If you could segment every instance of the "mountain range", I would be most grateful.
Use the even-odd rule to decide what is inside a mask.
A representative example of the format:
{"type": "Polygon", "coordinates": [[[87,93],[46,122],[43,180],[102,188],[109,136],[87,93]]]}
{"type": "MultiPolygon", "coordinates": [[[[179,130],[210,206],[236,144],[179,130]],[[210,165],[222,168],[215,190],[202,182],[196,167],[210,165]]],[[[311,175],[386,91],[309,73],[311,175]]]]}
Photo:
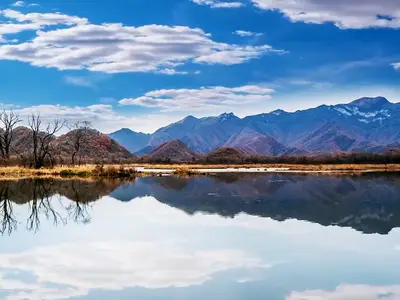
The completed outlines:
{"type": "Polygon", "coordinates": [[[225,113],[215,117],[197,118],[193,116],[189,116],[177,122],[159,129],[152,134],[138,133],[126,128],[110,134],[112,138],[133,153],[140,156],[150,153],[162,144],[174,140],[180,140],[193,151],[203,154],[208,153],[222,147],[227,147],[239,149],[249,154],[271,156],[321,154],[343,152],[372,152],[381,153],[400,146],[400,104],[389,102],[385,97],[363,97],[347,104],[331,105],[322,105],[315,108],[293,112],[288,112],[281,110],[240,118],[231,113],[225,113]]]}

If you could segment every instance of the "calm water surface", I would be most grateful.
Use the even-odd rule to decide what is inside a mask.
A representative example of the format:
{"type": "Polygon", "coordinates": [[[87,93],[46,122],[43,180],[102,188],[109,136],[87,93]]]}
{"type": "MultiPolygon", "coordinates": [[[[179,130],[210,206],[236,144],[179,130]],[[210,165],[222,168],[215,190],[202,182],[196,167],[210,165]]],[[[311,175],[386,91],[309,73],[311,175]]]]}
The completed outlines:
{"type": "Polygon", "coordinates": [[[250,176],[225,175],[217,177],[183,178],[165,177],[143,178],[131,182],[109,181],[32,180],[0,181],[0,240],[0,299],[185,299],[339,300],[400,300],[400,177],[369,176],[349,177],[284,175],[250,176]]]}

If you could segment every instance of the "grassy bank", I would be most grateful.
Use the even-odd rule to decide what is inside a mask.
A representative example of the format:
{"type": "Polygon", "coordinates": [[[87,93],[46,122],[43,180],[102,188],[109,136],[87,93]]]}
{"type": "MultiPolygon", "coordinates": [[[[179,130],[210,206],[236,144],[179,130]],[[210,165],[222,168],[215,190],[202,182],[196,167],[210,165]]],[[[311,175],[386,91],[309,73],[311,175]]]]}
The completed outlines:
{"type": "Polygon", "coordinates": [[[130,166],[114,165],[101,166],[91,165],[83,165],[81,166],[58,166],[50,168],[45,168],[37,169],[22,167],[0,167],[0,178],[15,178],[38,177],[75,177],[80,178],[103,177],[135,177],[141,175],[134,169],[136,168],[130,166]]]}
{"type": "MultiPolygon", "coordinates": [[[[168,165],[146,164],[134,164],[130,165],[109,165],[99,166],[93,165],[71,166],[58,166],[51,168],[34,169],[21,167],[0,167],[0,178],[17,178],[54,176],[87,178],[94,177],[119,177],[124,178],[128,177],[153,176],[166,172],[162,170],[171,170],[174,175],[206,175],[212,173],[212,169],[246,169],[250,169],[255,172],[261,171],[266,168],[275,169],[287,169],[292,172],[326,172],[343,173],[382,172],[400,172],[400,164],[389,164],[385,165],[377,164],[358,164],[320,165],[276,164],[238,165],[204,165],[196,164],[192,165],[186,164],[172,164],[168,165]],[[208,172],[202,172],[202,169],[208,169],[208,172]],[[155,170],[149,174],[148,169],[155,170]],[[139,172],[137,168],[141,168],[139,172]]],[[[230,173],[236,170],[229,170],[230,173]]]]}
{"type": "Polygon", "coordinates": [[[240,168],[247,168],[251,169],[264,168],[287,168],[291,170],[306,171],[345,171],[343,170],[354,171],[376,170],[385,171],[400,171],[400,164],[238,164],[209,164],[211,165],[203,164],[132,164],[128,167],[142,167],[146,169],[190,169],[194,170],[203,169],[217,169],[240,168]]]}

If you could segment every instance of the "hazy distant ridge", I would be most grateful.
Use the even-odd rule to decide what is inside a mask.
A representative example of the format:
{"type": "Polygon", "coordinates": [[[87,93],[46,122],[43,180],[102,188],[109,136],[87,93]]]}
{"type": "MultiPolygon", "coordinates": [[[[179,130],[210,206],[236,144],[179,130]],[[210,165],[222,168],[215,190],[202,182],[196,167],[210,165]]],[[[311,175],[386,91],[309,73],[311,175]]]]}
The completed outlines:
{"type": "Polygon", "coordinates": [[[331,106],[324,105],[314,108],[291,113],[280,110],[247,117],[241,119],[231,113],[225,113],[215,117],[197,118],[189,116],[180,121],[159,129],[152,134],[137,133],[128,129],[122,129],[109,135],[133,153],[143,155],[149,153],[157,147],[166,142],[179,139],[193,151],[204,154],[222,147],[230,147],[244,150],[246,153],[262,155],[275,156],[286,154],[311,154],[345,152],[383,152],[400,146],[400,104],[391,103],[384,97],[369,98],[365,97],[356,100],[350,103],[331,106]]]}

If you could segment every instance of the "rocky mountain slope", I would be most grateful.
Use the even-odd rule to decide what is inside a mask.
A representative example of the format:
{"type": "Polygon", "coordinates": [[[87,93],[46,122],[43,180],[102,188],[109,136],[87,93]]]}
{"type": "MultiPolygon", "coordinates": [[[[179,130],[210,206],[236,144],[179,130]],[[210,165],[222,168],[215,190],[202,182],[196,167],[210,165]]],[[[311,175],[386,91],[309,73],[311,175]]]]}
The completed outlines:
{"type": "MultiPolygon", "coordinates": [[[[139,153],[143,154],[168,141],[179,139],[193,151],[204,154],[222,147],[234,147],[253,154],[278,156],[284,154],[306,153],[313,154],[344,152],[383,152],[396,147],[400,142],[400,104],[389,102],[386,98],[377,97],[375,98],[361,98],[349,103],[329,106],[325,105],[310,109],[293,112],[287,112],[280,110],[247,117],[241,119],[231,113],[226,113],[215,117],[197,118],[190,116],[180,121],[159,129],[154,133],[150,135],[148,142],[139,153]]],[[[136,138],[132,134],[129,143],[135,143],[136,138]]],[[[122,139],[118,142],[125,143],[122,139]]],[[[140,145],[141,141],[136,142],[140,145]]]]}

